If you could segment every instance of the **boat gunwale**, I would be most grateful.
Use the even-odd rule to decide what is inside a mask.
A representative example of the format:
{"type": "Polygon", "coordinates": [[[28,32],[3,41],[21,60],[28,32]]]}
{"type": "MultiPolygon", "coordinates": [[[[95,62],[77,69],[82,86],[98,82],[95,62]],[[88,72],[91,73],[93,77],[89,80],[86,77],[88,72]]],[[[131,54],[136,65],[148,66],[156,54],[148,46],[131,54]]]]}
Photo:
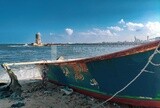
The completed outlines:
{"type": "Polygon", "coordinates": [[[156,41],[155,41],[144,44],[134,47],[120,51],[108,54],[106,54],[98,56],[86,58],[71,59],[65,60],[57,60],[56,62],[52,61],[54,62],[48,62],[46,61],[47,64],[61,64],[65,63],[80,62],[86,62],[84,63],[93,61],[102,60],[111,59],[121,57],[135,54],[140,53],[141,53],[152,50],[158,48],[156,47],[160,44],[160,40],[156,41]]]}

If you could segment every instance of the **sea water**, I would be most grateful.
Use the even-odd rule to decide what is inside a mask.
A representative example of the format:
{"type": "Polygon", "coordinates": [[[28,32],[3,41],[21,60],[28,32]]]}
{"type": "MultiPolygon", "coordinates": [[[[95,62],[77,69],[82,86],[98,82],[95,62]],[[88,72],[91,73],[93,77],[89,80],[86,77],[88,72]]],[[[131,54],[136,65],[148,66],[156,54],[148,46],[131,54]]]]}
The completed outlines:
{"type": "MultiPolygon", "coordinates": [[[[133,47],[133,45],[117,45],[99,44],[94,44],[88,45],[84,44],[70,45],[69,44],[65,45],[61,45],[45,46],[40,47],[24,45],[16,44],[1,44],[0,47],[0,64],[7,63],[26,62],[32,61],[47,60],[56,60],[58,57],[63,56],[65,60],[66,59],[85,58],[97,56],[111,53],[119,51],[133,47]]],[[[39,76],[39,70],[36,66],[32,65],[25,65],[23,66],[11,66],[11,68],[15,73],[18,77],[19,80],[35,78],[39,76]]],[[[0,81],[3,80],[9,80],[9,78],[5,71],[1,66],[0,69],[0,81]]]]}

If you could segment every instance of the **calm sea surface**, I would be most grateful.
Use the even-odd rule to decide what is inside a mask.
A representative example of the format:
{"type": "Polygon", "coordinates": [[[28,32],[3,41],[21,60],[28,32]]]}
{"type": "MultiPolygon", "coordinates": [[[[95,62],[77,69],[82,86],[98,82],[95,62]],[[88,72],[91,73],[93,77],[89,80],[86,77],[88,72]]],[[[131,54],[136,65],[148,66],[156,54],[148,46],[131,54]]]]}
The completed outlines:
{"type": "MultiPolygon", "coordinates": [[[[46,60],[54,60],[59,57],[62,56],[66,59],[75,58],[91,57],[101,55],[115,52],[133,47],[134,46],[128,45],[109,45],[105,44],[95,45],[72,45],[54,46],[50,46],[38,47],[23,45],[19,45],[1,44],[0,47],[0,64],[6,63],[21,62],[31,61],[46,60]]],[[[14,71],[18,73],[19,73],[18,79],[20,76],[22,79],[27,76],[30,77],[32,76],[33,78],[35,75],[35,71],[38,71],[32,66],[22,66],[20,67],[16,66],[18,67],[13,67],[14,71]]],[[[0,80],[8,79],[3,68],[1,66],[0,69],[0,80]]]]}

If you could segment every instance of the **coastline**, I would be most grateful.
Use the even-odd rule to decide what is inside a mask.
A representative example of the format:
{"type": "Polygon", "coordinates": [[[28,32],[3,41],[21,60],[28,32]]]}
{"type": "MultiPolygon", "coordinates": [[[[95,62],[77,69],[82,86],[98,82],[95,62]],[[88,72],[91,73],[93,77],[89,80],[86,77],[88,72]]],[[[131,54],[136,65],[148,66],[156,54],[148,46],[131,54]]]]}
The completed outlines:
{"type": "MultiPolygon", "coordinates": [[[[101,100],[90,97],[73,91],[72,93],[68,95],[64,93],[61,89],[65,87],[61,86],[58,86],[52,83],[47,82],[45,87],[43,86],[42,85],[42,80],[37,79],[39,80],[25,81],[20,81],[22,88],[23,91],[20,99],[14,99],[10,97],[6,98],[0,99],[0,108],[15,108],[16,105],[20,107],[17,108],[92,108],[103,102],[105,100],[101,100]]],[[[103,107],[110,108],[118,108],[122,107],[125,108],[129,108],[129,106],[110,102],[102,106],[98,107],[99,108],[105,108],[103,107]]]]}
{"type": "Polygon", "coordinates": [[[142,42],[129,42],[125,41],[127,42],[109,42],[95,43],[44,43],[39,45],[32,43],[27,45],[42,47],[40,46],[50,46],[55,45],[60,46],[73,45],[110,45],[108,46],[113,45],[138,45],[148,43],[148,41],[142,42]]]}

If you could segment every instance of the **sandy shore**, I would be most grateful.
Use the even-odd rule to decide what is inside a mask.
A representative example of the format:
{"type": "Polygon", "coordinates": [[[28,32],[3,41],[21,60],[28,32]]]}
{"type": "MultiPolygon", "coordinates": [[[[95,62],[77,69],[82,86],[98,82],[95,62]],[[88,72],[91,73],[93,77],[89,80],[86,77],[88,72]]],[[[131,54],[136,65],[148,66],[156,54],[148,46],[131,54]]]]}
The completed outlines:
{"type": "MultiPolygon", "coordinates": [[[[33,80],[35,81],[25,82],[21,83],[23,92],[22,93],[22,97],[18,99],[13,99],[9,97],[8,98],[0,99],[0,108],[93,108],[104,101],[100,100],[75,92],[70,93],[72,94],[66,95],[61,89],[65,87],[54,85],[56,84],[48,83],[47,83],[46,87],[42,86],[42,81],[40,80],[33,80]]],[[[102,106],[97,107],[100,108],[128,108],[130,107],[126,105],[122,105],[114,103],[109,103],[102,106]]]]}

